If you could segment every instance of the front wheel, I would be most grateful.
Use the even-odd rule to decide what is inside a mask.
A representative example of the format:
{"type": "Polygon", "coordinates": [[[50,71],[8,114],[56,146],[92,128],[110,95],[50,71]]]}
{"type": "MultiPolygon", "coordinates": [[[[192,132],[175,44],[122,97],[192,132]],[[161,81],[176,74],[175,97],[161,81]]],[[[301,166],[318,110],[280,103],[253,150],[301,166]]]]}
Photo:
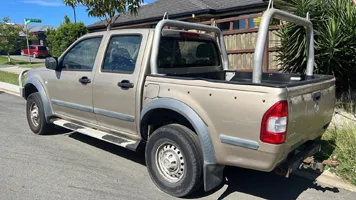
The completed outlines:
{"type": "Polygon", "coordinates": [[[35,53],[33,53],[32,56],[33,58],[37,58],[37,54],[35,53]]]}
{"type": "Polygon", "coordinates": [[[177,124],[171,124],[158,128],[148,140],[145,153],[147,167],[150,176],[155,185],[164,192],[176,197],[183,197],[197,190],[202,184],[202,180],[203,158],[202,153],[197,135],[187,127],[177,124]]]}
{"type": "Polygon", "coordinates": [[[46,134],[53,130],[54,126],[55,125],[47,123],[45,116],[43,105],[40,94],[36,92],[30,95],[27,99],[26,109],[27,119],[29,126],[33,133],[40,135],[46,134]]]}

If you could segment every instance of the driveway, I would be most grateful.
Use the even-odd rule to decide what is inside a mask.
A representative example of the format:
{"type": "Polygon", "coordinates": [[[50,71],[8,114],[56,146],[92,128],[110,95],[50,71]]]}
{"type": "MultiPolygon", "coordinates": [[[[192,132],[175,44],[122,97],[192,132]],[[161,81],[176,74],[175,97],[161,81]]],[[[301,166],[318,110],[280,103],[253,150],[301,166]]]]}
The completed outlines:
{"type": "MultiPolygon", "coordinates": [[[[17,60],[24,61],[29,61],[29,59],[27,55],[24,56],[20,55],[12,55],[11,58],[13,58],[17,60]]],[[[32,58],[31,56],[31,62],[34,63],[43,63],[45,62],[45,58],[32,58]]]]}
{"type": "MultiPolygon", "coordinates": [[[[55,199],[121,199],[140,199],[144,200],[149,199],[175,199],[159,191],[150,179],[145,166],[143,152],[136,153],[77,133],[72,133],[59,129],[51,135],[45,136],[37,136],[29,130],[25,117],[25,103],[23,99],[0,92],[0,199],[8,200],[13,199],[19,200],[24,199],[42,199],[46,200],[55,199]]],[[[225,184],[215,190],[208,193],[201,191],[187,198],[192,199],[229,199],[233,200],[278,199],[284,200],[295,199],[318,199],[323,200],[356,199],[356,193],[346,191],[321,185],[308,180],[293,176],[289,180],[271,173],[264,173],[231,167],[227,167],[225,173],[227,180],[225,184]]]]}

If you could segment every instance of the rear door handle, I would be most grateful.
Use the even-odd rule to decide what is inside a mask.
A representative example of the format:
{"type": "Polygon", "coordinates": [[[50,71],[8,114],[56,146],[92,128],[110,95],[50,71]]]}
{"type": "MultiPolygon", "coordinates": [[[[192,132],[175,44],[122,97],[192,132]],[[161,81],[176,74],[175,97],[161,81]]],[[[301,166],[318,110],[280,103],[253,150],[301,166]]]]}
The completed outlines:
{"type": "Polygon", "coordinates": [[[124,89],[127,89],[135,87],[133,86],[135,85],[128,80],[122,80],[122,81],[118,83],[118,86],[124,89]]]}
{"type": "Polygon", "coordinates": [[[84,76],[83,77],[79,79],[79,82],[83,84],[87,84],[92,82],[91,81],[88,77],[84,76]]]}

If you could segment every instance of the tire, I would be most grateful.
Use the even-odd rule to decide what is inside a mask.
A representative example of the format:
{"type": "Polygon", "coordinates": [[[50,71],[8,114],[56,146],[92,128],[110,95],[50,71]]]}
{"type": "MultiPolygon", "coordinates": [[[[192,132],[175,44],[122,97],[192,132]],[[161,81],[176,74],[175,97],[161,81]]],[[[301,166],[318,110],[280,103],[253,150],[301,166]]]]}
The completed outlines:
{"type": "Polygon", "coordinates": [[[24,51],[21,51],[21,55],[24,56],[25,55],[24,51]]]}
{"type": "Polygon", "coordinates": [[[39,93],[35,92],[30,95],[27,99],[26,108],[26,113],[27,119],[29,126],[33,133],[40,135],[48,134],[49,133],[54,130],[54,125],[52,124],[47,123],[44,112],[43,104],[39,93]]]}
{"type": "Polygon", "coordinates": [[[33,58],[37,58],[37,54],[35,53],[33,53],[32,56],[33,58]]]}
{"type": "Polygon", "coordinates": [[[178,124],[171,124],[159,128],[152,133],[151,137],[147,141],[145,154],[147,169],[152,180],[159,189],[166,193],[176,197],[182,197],[192,193],[202,186],[203,156],[198,137],[193,131],[186,127],[178,124]],[[175,171],[175,178],[163,171],[175,171]],[[173,165],[165,165],[167,162],[173,165]]]}

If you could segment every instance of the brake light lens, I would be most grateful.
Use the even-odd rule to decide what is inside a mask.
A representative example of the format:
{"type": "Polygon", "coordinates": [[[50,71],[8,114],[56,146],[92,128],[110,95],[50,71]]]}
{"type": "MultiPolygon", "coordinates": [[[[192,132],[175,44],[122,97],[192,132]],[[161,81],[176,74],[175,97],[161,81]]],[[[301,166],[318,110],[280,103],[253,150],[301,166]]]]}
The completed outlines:
{"type": "Polygon", "coordinates": [[[286,101],[280,101],[275,104],[268,110],[267,110],[262,119],[261,131],[260,136],[260,140],[263,142],[273,144],[280,144],[285,142],[287,130],[288,120],[288,102],[286,101]]]}
{"type": "Polygon", "coordinates": [[[184,38],[198,38],[201,36],[199,34],[195,33],[180,32],[180,36],[184,38]]]}

